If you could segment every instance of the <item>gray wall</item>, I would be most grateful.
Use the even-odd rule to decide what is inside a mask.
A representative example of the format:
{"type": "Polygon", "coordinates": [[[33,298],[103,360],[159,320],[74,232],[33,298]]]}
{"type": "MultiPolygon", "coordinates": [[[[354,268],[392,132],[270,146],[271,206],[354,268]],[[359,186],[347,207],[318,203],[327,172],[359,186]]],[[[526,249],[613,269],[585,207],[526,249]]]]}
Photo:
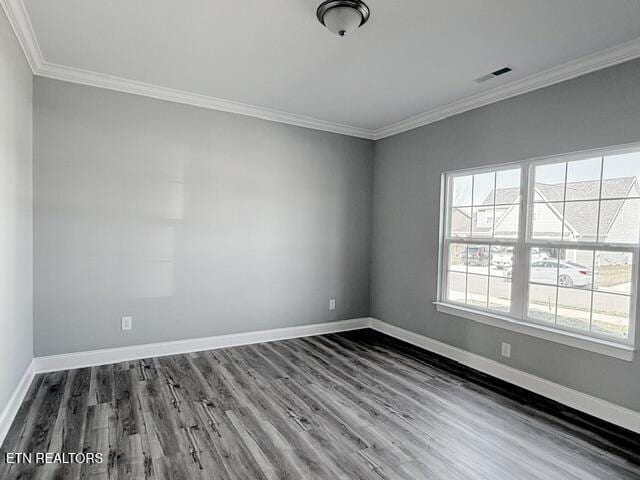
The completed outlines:
{"type": "Polygon", "coordinates": [[[640,410],[640,358],[630,363],[435,312],[440,175],[442,171],[640,141],[640,61],[634,61],[473,111],[375,143],[375,176],[372,168],[373,144],[367,141],[40,78],[35,82],[35,352],[43,355],[313,323],[369,315],[369,293],[372,316],[633,409],[640,410]],[[133,315],[134,331],[120,332],[120,316],[133,315]],[[512,343],[512,359],[498,356],[501,341],[512,343]],[[326,301],[337,297],[338,310],[329,313],[326,301]],[[373,175],[373,231],[370,223],[373,175]]]}
{"type": "Polygon", "coordinates": [[[373,169],[373,142],[47,79],[35,79],[34,140],[35,222],[35,354],[45,355],[290,326],[366,316],[369,310],[371,197],[373,169]],[[120,317],[133,315],[133,331],[120,332],[120,317]],[[328,299],[337,298],[337,310],[328,311],[328,299]]]}
{"type": "Polygon", "coordinates": [[[0,10],[0,367],[0,413],[6,406],[32,358],[33,346],[32,283],[33,279],[32,230],[32,124],[33,83],[31,71],[1,7],[0,10]]]}
{"type": "Polygon", "coordinates": [[[640,141],[640,61],[634,61],[469,112],[377,142],[375,148],[374,198],[372,258],[372,316],[401,327],[510,365],[521,370],[640,411],[640,355],[631,363],[438,313],[431,303],[436,299],[440,179],[442,171],[501,163],[592,148],[640,141]],[[512,343],[511,360],[499,356],[501,341],[512,343]]]}

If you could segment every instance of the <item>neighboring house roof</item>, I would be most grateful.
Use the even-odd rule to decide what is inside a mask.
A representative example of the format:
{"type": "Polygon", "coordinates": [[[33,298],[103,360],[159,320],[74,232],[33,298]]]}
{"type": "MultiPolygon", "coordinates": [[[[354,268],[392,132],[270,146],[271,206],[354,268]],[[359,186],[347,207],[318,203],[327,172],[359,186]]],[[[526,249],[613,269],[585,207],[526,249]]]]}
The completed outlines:
{"type": "MultiPolygon", "coordinates": [[[[640,195],[640,189],[635,177],[623,177],[612,179],[603,179],[602,188],[608,196],[619,200],[602,201],[600,212],[601,231],[609,232],[614,223],[626,197],[631,194],[635,197],[640,195]]],[[[595,225],[598,213],[596,200],[591,203],[587,202],[569,202],[565,204],[565,217],[564,221],[576,235],[595,234],[595,225]]],[[[496,205],[512,205],[517,201],[520,193],[520,188],[505,188],[489,192],[482,204],[489,207],[494,204],[494,193],[496,205]]],[[[586,199],[593,192],[598,190],[600,181],[568,182],[567,187],[566,200],[572,200],[586,199]]],[[[564,194],[564,184],[536,184],[535,196],[538,201],[551,202],[563,202],[564,194]]],[[[558,218],[562,218],[561,203],[550,203],[549,207],[558,218]]],[[[488,231],[492,227],[474,226],[475,231],[488,231]]],[[[503,213],[502,217],[496,219],[496,227],[507,214],[508,210],[503,213]]]]}
{"type": "MultiPolygon", "coordinates": [[[[595,179],[594,181],[589,181],[571,182],[567,183],[566,200],[580,200],[593,198],[598,190],[600,181],[595,179]]],[[[635,181],[635,177],[622,177],[611,179],[605,179],[601,182],[603,191],[607,192],[607,197],[618,198],[623,198],[628,196],[629,192],[635,181]]],[[[546,202],[559,202],[563,201],[564,189],[562,184],[548,184],[536,183],[536,189],[546,202]]]]}
{"type": "Polygon", "coordinates": [[[463,210],[459,209],[454,209],[452,215],[451,220],[451,232],[468,232],[470,225],[470,214],[463,210]]]}
{"type": "MultiPolygon", "coordinates": [[[[607,191],[607,197],[612,197],[623,198],[628,196],[632,188],[636,182],[636,177],[623,177],[612,179],[604,179],[602,185],[603,191],[607,191]]],[[[599,181],[585,181],[581,182],[571,182],[567,183],[567,200],[575,200],[588,198],[592,192],[597,191],[599,187],[599,181]]],[[[563,184],[546,184],[536,183],[536,196],[538,201],[542,200],[548,202],[563,202],[564,188],[563,184]]],[[[517,199],[520,192],[520,188],[506,188],[496,190],[495,204],[513,204],[517,199]]],[[[494,190],[492,190],[486,197],[481,205],[493,205],[494,190]]]]}
{"type": "MultiPolygon", "coordinates": [[[[505,188],[496,190],[495,195],[496,195],[495,202],[496,205],[509,205],[514,203],[518,199],[520,192],[520,188],[505,188]]],[[[493,198],[494,194],[493,189],[481,204],[484,205],[493,205],[494,201],[493,198]]]]}

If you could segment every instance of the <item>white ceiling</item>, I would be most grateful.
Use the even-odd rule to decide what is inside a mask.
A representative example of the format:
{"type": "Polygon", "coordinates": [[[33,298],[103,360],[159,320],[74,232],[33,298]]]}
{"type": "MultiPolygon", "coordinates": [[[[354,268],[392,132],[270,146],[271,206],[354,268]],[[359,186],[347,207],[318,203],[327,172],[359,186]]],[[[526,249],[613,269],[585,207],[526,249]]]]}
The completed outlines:
{"type": "MultiPolygon", "coordinates": [[[[80,76],[87,71],[258,107],[255,112],[274,110],[354,127],[364,136],[409,118],[494,89],[640,37],[640,0],[365,0],[372,10],[369,22],[349,38],[334,37],[316,21],[315,10],[321,0],[24,0],[1,0],[16,9],[25,8],[45,65],[72,66],[80,76]],[[514,72],[478,85],[474,79],[508,64],[514,72]]],[[[624,58],[640,55],[640,50],[634,42],[631,55],[627,47],[624,58]]]]}

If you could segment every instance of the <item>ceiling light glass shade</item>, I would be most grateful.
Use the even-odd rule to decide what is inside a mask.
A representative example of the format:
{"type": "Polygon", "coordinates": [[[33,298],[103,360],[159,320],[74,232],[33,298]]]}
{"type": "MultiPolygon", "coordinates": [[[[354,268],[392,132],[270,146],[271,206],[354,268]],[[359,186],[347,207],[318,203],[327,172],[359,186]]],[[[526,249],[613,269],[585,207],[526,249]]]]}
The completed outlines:
{"type": "Polygon", "coordinates": [[[328,0],[320,5],[317,12],[318,20],[331,32],[339,36],[345,36],[353,32],[367,21],[369,16],[369,10],[367,6],[359,0],[328,0]]]}
{"type": "Polygon", "coordinates": [[[353,32],[359,27],[362,21],[362,16],[358,11],[350,7],[335,7],[326,12],[324,16],[324,23],[328,30],[337,35],[344,36],[353,32]]]}

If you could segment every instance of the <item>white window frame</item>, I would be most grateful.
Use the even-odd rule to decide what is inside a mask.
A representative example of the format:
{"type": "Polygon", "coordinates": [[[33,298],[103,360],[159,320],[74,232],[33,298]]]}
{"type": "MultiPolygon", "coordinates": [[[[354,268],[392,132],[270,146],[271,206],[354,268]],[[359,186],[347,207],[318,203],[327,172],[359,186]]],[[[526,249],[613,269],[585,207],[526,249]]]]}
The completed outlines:
{"type": "Polygon", "coordinates": [[[436,306],[438,311],[521,333],[626,360],[631,362],[635,350],[636,316],[640,258],[640,245],[599,242],[596,234],[596,241],[578,242],[538,240],[532,238],[534,186],[533,169],[540,165],[567,162],[640,151],[640,143],[616,147],[611,147],[531,159],[511,163],[446,172],[441,176],[440,235],[438,265],[438,284],[436,306]],[[530,249],[535,247],[578,250],[627,252],[633,255],[628,339],[574,329],[558,324],[553,325],[528,316],[528,304],[530,268],[530,249]],[[449,237],[450,212],[453,212],[452,201],[452,179],[461,176],[521,168],[519,227],[518,239],[495,238],[449,237]],[[451,244],[514,246],[511,309],[508,313],[451,301],[446,298],[449,246],[451,244]]]}

